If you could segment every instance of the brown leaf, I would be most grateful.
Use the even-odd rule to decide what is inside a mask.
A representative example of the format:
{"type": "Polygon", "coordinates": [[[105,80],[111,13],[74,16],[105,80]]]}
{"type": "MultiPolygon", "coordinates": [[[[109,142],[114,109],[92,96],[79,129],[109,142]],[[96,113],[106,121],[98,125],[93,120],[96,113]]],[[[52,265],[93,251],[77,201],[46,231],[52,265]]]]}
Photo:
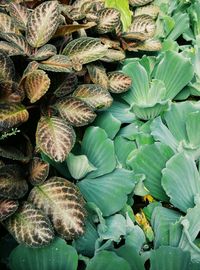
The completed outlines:
{"type": "Polygon", "coordinates": [[[64,25],[59,27],[54,35],[54,37],[56,37],[65,36],[77,31],[78,31],[82,29],[86,29],[84,30],[91,28],[95,26],[97,24],[94,22],[88,22],[85,24],[80,24],[68,25],[64,25]]]}
{"type": "Polygon", "coordinates": [[[34,157],[31,161],[29,165],[29,180],[32,185],[39,185],[43,183],[46,179],[48,177],[49,171],[49,164],[41,159],[37,157],[34,157]]]}
{"type": "Polygon", "coordinates": [[[15,213],[18,207],[18,201],[9,199],[0,199],[0,221],[2,221],[10,216],[15,213]]]}

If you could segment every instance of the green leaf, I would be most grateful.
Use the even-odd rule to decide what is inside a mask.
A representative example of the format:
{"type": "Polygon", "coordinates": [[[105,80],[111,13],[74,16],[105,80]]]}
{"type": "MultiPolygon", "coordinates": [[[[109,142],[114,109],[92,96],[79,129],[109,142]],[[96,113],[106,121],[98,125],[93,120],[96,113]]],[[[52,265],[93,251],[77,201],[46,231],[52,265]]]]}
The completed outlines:
{"type": "Polygon", "coordinates": [[[115,99],[112,104],[107,110],[109,112],[117,119],[123,123],[132,123],[133,120],[135,120],[135,114],[131,111],[131,107],[125,102],[121,100],[119,101],[115,99]]]}
{"type": "Polygon", "coordinates": [[[56,237],[54,241],[49,245],[47,247],[43,247],[38,249],[34,249],[30,248],[20,245],[13,250],[10,256],[9,261],[9,266],[11,270],[56,270],[54,269],[61,270],[76,270],[78,265],[78,256],[76,250],[71,246],[66,244],[66,243],[63,239],[56,237]]]}
{"type": "Polygon", "coordinates": [[[127,30],[131,24],[132,18],[132,13],[129,8],[129,1],[127,0],[123,1],[125,0],[106,0],[105,3],[105,5],[106,7],[115,8],[120,12],[120,16],[123,26],[123,31],[127,31],[127,30]]]}
{"type": "Polygon", "coordinates": [[[104,130],[98,127],[89,127],[86,131],[83,138],[81,148],[82,146],[82,153],[86,155],[89,160],[89,161],[98,169],[94,171],[89,173],[88,176],[89,178],[93,178],[104,175],[104,174],[112,172],[115,168],[116,166],[116,162],[113,141],[110,140],[104,130]]]}
{"type": "Polygon", "coordinates": [[[32,185],[39,185],[45,181],[48,176],[49,172],[49,163],[48,163],[37,157],[34,157],[29,164],[29,180],[32,185]]]}
{"type": "Polygon", "coordinates": [[[18,201],[9,199],[0,199],[0,221],[2,221],[15,213],[18,208],[18,201]]]}
{"type": "Polygon", "coordinates": [[[36,8],[35,8],[31,14],[28,19],[26,35],[26,38],[29,44],[33,47],[37,48],[42,46],[49,41],[56,31],[59,24],[59,18],[60,14],[59,5],[57,1],[49,1],[41,4],[36,8]]]}
{"type": "Polygon", "coordinates": [[[64,55],[54,55],[52,56],[46,60],[41,61],[39,65],[40,68],[48,71],[57,72],[67,72],[67,73],[72,71],[72,64],[68,57],[64,55]]]}
{"type": "Polygon", "coordinates": [[[175,23],[173,30],[171,31],[167,37],[167,39],[176,40],[188,29],[190,24],[189,17],[187,13],[182,13],[184,12],[179,11],[172,17],[175,23]]]}
{"type": "Polygon", "coordinates": [[[189,113],[186,120],[186,129],[189,142],[192,144],[192,147],[200,147],[200,143],[199,136],[196,135],[199,134],[200,124],[200,111],[196,111],[196,112],[189,113]]]}
{"type": "Polygon", "coordinates": [[[45,214],[49,216],[53,223],[54,227],[58,234],[62,236],[66,239],[70,240],[83,234],[84,230],[84,223],[85,215],[84,202],[83,198],[78,189],[74,184],[63,178],[57,177],[53,177],[44,182],[43,184],[33,188],[29,194],[28,201],[32,203],[37,207],[41,209],[45,214]]]}
{"type": "Polygon", "coordinates": [[[104,176],[99,177],[95,179],[86,178],[79,182],[78,186],[87,202],[93,202],[99,207],[105,217],[115,213],[120,210],[125,204],[127,200],[127,194],[131,193],[136,183],[136,179],[134,177],[134,172],[122,169],[117,169],[111,173],[104,176]]]}

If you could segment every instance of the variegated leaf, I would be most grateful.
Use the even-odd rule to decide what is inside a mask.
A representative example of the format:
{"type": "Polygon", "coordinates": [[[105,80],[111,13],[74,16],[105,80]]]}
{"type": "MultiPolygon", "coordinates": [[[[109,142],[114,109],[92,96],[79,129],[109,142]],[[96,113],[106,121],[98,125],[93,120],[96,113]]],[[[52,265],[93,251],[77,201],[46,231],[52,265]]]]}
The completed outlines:
{"type": "Polygon", "coordinates": [[[112,72],[108,73],[109,83],[109,91],[113,93],[122,93],[127,91],[130,87],[132,82],[130,77],[126,75],[121,72],[117,71],[112,72]]]}
{"type": "Polygon", "coordinates": [[[33,61],[29,63],[24,71],[21,79],[19,84],[22,85],[26,77],[37,70],[39,66],[39,63],[35,61],[33,61]]]}
{"type": "Polygon", "coordinates": [[[17,25],[20,29],[26,30],[26,25],[27,25],[29,13],[30,13],[27,8],[22,5],[21,5],[17,3],[11,3],[8,8],[10,15],[14,20],[17,25]]]}
{"type": "Polygon", "coordinates": [[[57,50],[55,46],[50,44],[47,44],[43,46],[34,52],[34,54],[33,54],[29,57],[31,60],[35,60],[39,61],[47,59],[52,56],[56,54],[57,52],[57,50]]]}
{"type": "Polygon", "coordinates": [[[40,68],[48,71],[59,72],[71,72],[72,70],[72,64],[70,60],[67,56],[63,55],[54,55],[48,59],[41,62],[40,62],[39,66],[40,68]]]}
{"type": "Polygon", "coordinates": [[[0,131],[5,130],[20,124],[27,121],[29,116],[29,114],[25,107],[21,104],[11,103],[0,103],[0,131]]]}
{"type": "Polygon", "coordinates": [[[119,20],[119,21],[115,28],[115,32],[117,36],[121,36],[121,35],[123,31],[123,25],[121,20],[119,20]]]}
{"type": "Polygon", "coordinates": [[[56,117],[43,117],[39,120],[36,132],[36,147],[43,152],[52,159],[53,159],[58,162],[60,162],[64,161],[74,145],[76,136],[74,131],[72,127],[67,124],[63,119],[56,117]]]}
{"type": "Polygon", "coordinates": [[[57,97],[61,97],[65,96],[74,91],[77,87],[78,83],[78,79],[76,74],[74,73],[69,73],[64,81],[55,91],[54,93],[57,97]]]}
{"type": "Polygon", "coordinates": [[[49,41],[56,31],[59,24],[60,11],[58,2],[56,1],[48,1],[41,4],[36,8],[34,10],[29,17],[27,25],[27,29],[26,36],[28,43],[33,47],[37,48],[42,46],[49,41]]]}
{"type": "Polygon", "coordinates": [[[125,59],[126,56],[124,51],[123,50],[109,49],[108,48],[107,52],[103,58],[101,58],[102,61],[109,62],[114,62],[118,61],[117,62],[122,60],[125,59]]]}
{"type": "Polygon", "coordinates": [[[31,161],[29,165],[29,180],[31,184],[36,186],[41,184],[45,181],[48,176],[49,172],[49,164],[41,159],[37,157],[34,157],[31,161]]]}
{"type": "Polygon", "coordinates": [[[6,41],[0,41],[0,51],[1,51],[5,52],[8,56],[21,55],[25,55],[25,53],[13,44],[10,43],[6,41]]]}
{"type": "Polygon", "coordinates": [[[129,4],[134,7],[142,6],[146,5],[154,0],[129,0],[129,4]]]}
{"type": "Polygon", "coordinates": [[[23,197],[26,193],[28,190],[28,185],[22,174],[21,169],[21,168],[16,165],[7,165],[5,166],[0,168],[0,196],[4,198],[14,199],[18,199],[23,197]]]}
{"type": "Polygon", "coordinates": [[[108,91],[102,88],[101,86],[92,84],[85,84],[81,85],[74,91],[73,96],[77,97],[84,101],[90,106],[94,109],[105,109],[111,106],[113,100],[111,96],[108,91]]]}
{"type": "Polygon", "coordinates": [[[42,70],[36,70],[33,72],[28,74],[26,77],[24,85],[27,96],[30,100],[31,103],[35,103],[37,101],[48,91],[50,84],[50,80],[47,74],[42,70]]]}
{"type": "MultiPolygon", "coordinates": [[[[84,37],[82,37],[77,39],[73,40],[67,44],[63,51],[63,54],[68,56],[72,61],[72,62],[79,63],[81,65],[98,60],[99,59],[106,55],[107,51],[107,46],[102,44],[100,39],[96,38],[84,37]]],[[[80,70],[81,68],[77,69],[80,70]]]]}
{"type": "Polygon", "coordinates": [[[135,16],[144,15],[148,15],[152,17],[154,19],[156,19],[159,13],[159,9],[160,11],[159,7],[153,4],[148,5],[144,6],[143,6],[136,9],[135,8],[134,15],[135,16]]]}
{"type": "Polygon", "coordinates": [[[161,42],[159,40],[155,39],[149,39],[144,42],[137,44],[137,46],[131,47],[131,46],[127,48],[129,52],[130,51],[157,51],[161,50],[162,46],[161,42]]]}
{"type": "Polygon", "coordinates": [[[147,38],[145,34],[140,32],[126,32],[122,34],[121,37],[127,41],[132,41],[132,40],[137,42],[140,41],[145,41],[147,38]]]}
{"type": "Polygon", "coordinates": [[[43,184],[38,187],[34,187],[29,196],[28,201],[32,202],[35,206],[43,210],[45,214],[49,216],[53,223],[55,230],[62,236],[66,239],[69,240],[76,238],[84,233],[84,223],[85,217],[84,200],[78,188],[72,183],[65,179],[58,177],[52,177],[43,184]]]}
{"type": "Polygon", "coordinates": [[[0,13],[0,34],[1,32],[4,33],[14,33],[19,34],[19,32],[18,28],[17,28],[12,20],[12,18],[8,15],[4,13],[0,13]]]}
{"type": "Polygon", "coordinates": [[[44,212],[36,208],[30,203],[26,202],[21,206],[20,206],[15,214],[6,220],[4,221],[4,225],[17,241],[18,243],[23,244],[27,246],[34,247],[38,247],[43,246],[49,244],[53,240],[54,236],[53,229],[50,222],[48,218],[44,213],[44,212]]]}
{"type": "Polygon", "coordinates": [[[117,9],[111,8],[104,8],[98,12],[98,22],[96,27],[96,31],[100,34],[103,34],[108,33],[113,31],[118,24],[120,20],[120,13],[117,9]]]}
{"type": "Polygon", "coordinates": [[[0,81],[6,81],[10,80],[12,81],[15,74],[15,70],[14,65],[12,61],[5,53],[1,52],[0,53],[0,81]]]}
{"type": "Polygon", "coordinates": [[[108,78],[106,72],[106,70],[103,65],[99,62],[97,63],[91,63],[87,65],[87,69],[91,80],[94,84],[98,84],[103,87],[103,88],[108,89],[108,78]]]}
{"type": "Polygon", "coordinates": [[[96,115],[91,107],[89,106],[83,101],[77,98],[71,97],[66,97],[68,98],[63,98],[59,100],[56,104],[56,107],[58,110],[62,118],[63,118],[70,124],[77,127],[87,125],[92,122],[93,122],[96,116],[96,115]]]}
{"type": "Polygon", "coordinates": [[[19,86],[16,82],[12,81],[2,81],[4,82],[0,82],[0,90],[1,88],[0,94],[0,98],[1,102],[16,103],[20,103],[24,98],[24,93],[23,89],[19,87],[19,86]]]}
{"type": "Polygon", "coordinates": [[[9,199],[0,199],[0,221],[3,221],[4,220],[16,212],[17,209],[19,204],[18,205],[18,201],[9,199]]]}
{"type": "Polygon", "coordinates": [[[54,35],[54,37],[59,37],[68,35],[72,33],[80,30],[85,29],[85,30],[93,27],[97,25],[96,24],[95,22],[88,22],[84,24],[75,24],[63,25],[59,27],[54,35]]]}

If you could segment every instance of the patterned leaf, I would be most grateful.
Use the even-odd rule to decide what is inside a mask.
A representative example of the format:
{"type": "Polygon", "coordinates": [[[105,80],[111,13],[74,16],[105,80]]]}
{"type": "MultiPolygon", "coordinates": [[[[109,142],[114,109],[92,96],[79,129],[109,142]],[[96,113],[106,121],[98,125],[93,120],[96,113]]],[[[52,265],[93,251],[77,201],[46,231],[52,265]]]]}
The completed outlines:
{"type": "Polygon", "coordinates": [[[104,8],[98,12],[98,22],[96,28],[96,29],[99,34],[103,34],[108,33],[113,31],[118,24],[120,19],[120,14],[118,10],[113,8],[104,8]]]}
{"type": "Polygon", "coordinates": [[[34,185],[38,185],[44,182],[48,176],[49,172],[49,164],[41,159],[37,157],[36,157],[32,159],[29,165],[29,181],[34,185]]]}
{"type": "Polygon", "coordinates": [[[75,142],[75,133],[72,127],[69,126],[65,121],[60,118],[56,117],[42,117],[38,123],[36,134],[36,145],[38,149],[39,149],[52,159],[53,159],[58,162],[63,162],[73,147],[75,142]]]}
{"type": "Polygon", "coordinates": [[[23,177],[21,173],[21,168],[16,165],[7,165],[5,166],[0,168],[0,196],[4,198],[17,199],[23,197],[28,190],[28,185],[26,181],[23,177]]]}
{"type": "Polygon", "coordinates": [[[4,224],[8,230],[13,236],[16,239],[18,243],[24,244],[31,247],[38,247],[46,245],[54,238],[54,234],[53,229],[49,220],[43,211],[35,208],[32,204],[25,202],[17,211],[16,213],[5,221],[4,224]]]}
{"type": "Polygon", "coordinates": [[[121,72],[115,71],[116,72],[112,72],[108,73],[109,83],[109,91],[113,93],[119,93],[126,92],[129,88],[131,86],[131,82],[132,82],[130,77],[126,75],[121,72]]]}
{"type": "MultiPolygon", "coordinates": [[[[80,63],[80,65],[95,61],[106,55],[107,50],[107,46],[102,44],[100,39],[96,38],[85,37],[81,37],[72,41],[67,44],[63,51],[63,54],[68,56],[72,61],[76,63],[80,63]]],[[[81,68],[77,69],[81,71],[81,68]]]]}
{"type": "MultiPolygon", "coordinates": [[[[137,41],[135,40],[140,41],[145,41],[147,38],[145,34],[140,32],[128,32],[124,33],[120,36],[127,41],[133,41],[131,40],[135,41],[133,40],[137,41]]],[[[137,46],[137,43],[136,44],[137,46]]]]}
{"type": "Polygon", "coordinates": [[[28,21],[29,12],[27,8],[19,4],[15,3],[11,3],[8,8],[10,15],[13,18],[15,22],[21,29],[26,30],[26,26],[28,21]]]}
{"type": "Polygon", "coordinates": [[[71,97],[66,97],[68,98],[63,98],[59,101],[56,103],[56,107],[58,110],[62,118],[63,118],[70,124],[77,127],[80,126],[88,125],[90,123],[95,119],[96,115],[91,107],[90,107],[83,101],[77,98],[71,97]]]}
{"type": "Polygon", "coordinates": [[[16,211],[18,207],[18,201],[7,199],[0,199],[0,221],[2,221],[10,216],[15,212],[16,212],[16,211]]]}
{"type": "Polygon", "coordinates": [[[48,91],[50,84],[50,80],[48,76],[44,71],[40,70],[37,70],[27,75],[24,86],[28,97],[29,98],[31,103],[33,103],[37,101],[48,91]]]}
{"type": "Polygon", "coordinates": [[[55,90],[54,94],[58,97],[62,97],[67,95],[75,90],[78,84],[78,79],[75,73],[70,73],[68,74],[67,74],[66,78],[62,84],[55,90]]]}
{"type": "Polygon", "coordinates": [[[43,184],[38,187],[33,188],[29,196],[28,200],[41,209],[49,216],[53,223],[54,227],[58,233],[68,240],[74,239],[75,237],[79,236],[84,233],[84,222],[85,216],[84,201],[82,196],[78,188],[74,184],[63,178],[57,177],[52,177],[43,184]]]}
{"type": "Polygon", "coordinates": [[[56,54],[57,52],[57,51],[56,47],[50,44],[47,44],[45,45],[37,50],[36,50],[34,54],[33,54],[29,57],[30,59],[39,61],[44,60],[56,54]]]}
{"type": "Polygon", "coordinates": [[[108,48],[106,55],[102,58],[101,59],[102,61],[109,62],[113,62],[117,61],[117,62],[122,60],[125,59],[126,56],[124,51],[123,50],[109,49],[108,48]]]}
{"type": "Polygon", "coordinates": [[[21,89],[17,83],[12,81],[2,81],[4,82],[0,82],[0,90],[1,88],[0,96],[1,102],[15,103],[19,103],[23,100],[24,96],[24,92],[23,89],[21,89]]]}
{"type": "Polygon", "coordinates": [[[11,59],[5,54],[1,52],[0,53],[0,81],[8,81],[10,80],[11,82],[15,74],[15,70],[14,65],[11,59]]]}
{"type": "Polygon", "coordinates": [[[27,121],[29,116],[28,112],[22,104],[10,103],[0,103],[0,131],[5,130],[22,123],[27,121]]]}
{"type": "Polygon", "coordinates": [[[154,19],[156,19],[157,15],[158,17],[159,11],[159,7],[153,4],[151,4],[149,5],[140,7],[135,10],[134,15],[134,16],[145,15],[143,14],[151,16],[154,19]]]}
{"type": "Polygon", "coordinates": [[[157,51],[161,50],[162,46],[161,42],[159,40],[155,39],[149,39],[144,42],[139,44],[136,44],[138,45],[132,48],[130,47],[129,46],[128,51],[141,51],[139,50],[144,51],[157,51]]]}
{"type": "Polygon", "coordinates": [[[6,53],[7,55],[8,53],[8,56],[20,55],[24,55],[24,52],[22,51],[17,47],[15,45],[5,41],[0,41],[0,50],[6,53]]]}
{"type": "Polygon", "coordinates": [[[55,32],[58,26],[59,22],[60,11],[59,10],[59,5],[57,1],[48,1],[39,5],[31,14],[28,20],[27,27],[26,37],[29,44],[33,47],[40,47],[49,41],[55,32]]]}
{"type": "Polygon", "coordinates": [[[9,15],[8,15],[4,13],[0,13],[0,34],[1,32],[4,33],[17,33],[18,35],[19,31],[15,26],[14,23],[9,15]]]}
{"type": "Polygon", "coordinates": [[[108,89],[108,79],[105,68],[103,66],[100,62],[98,63],[92,63],[87,65],[87,69],[91,80],[94,84],[98,84],[103,87],[103,88],[108,89]]]}
{"type": "Polygon", "coordinates": [[[21,79],[19,84],[22,85],[24,82],[26,77],[31,74],[31,73],[36,71],[38,69],[39,65],[39,63],[35,61],[33,61],[29,63],[24,71],[21,79]]]}
{"type": "Polygon", "coordinates": [[[55,72],[71,72],[72,70],[72,64],[68,57],[64,55],[55,55],[44,61],[40,62],[39,67],[42,69],[55,72]]]}
{"type": "Polygon", "coordinates": [[[143,6],[153,1],[154,0],[129,0],[130,5],[134,7],[143,6]]]}
{"type": "Polygon", "coordinates": [[[56,37],[65,36],[77,31],[81,30],[82,29],[88,29],[95,26],[97,24],[94,22],[88,22],[84,24],[78,24],[64,25],[59,27],[54,35],[54,37],[56,37]]]}
{"type": "Polygon", "coordinates": [[[108,91],[107,91],[100,86],[92,84],[84,84],[82,85],[81,85],[74,91],[73,96],[77,97],[81,99],[94,109],[105,109],[111,106],[113,100],[111,96],[108,91]]]}

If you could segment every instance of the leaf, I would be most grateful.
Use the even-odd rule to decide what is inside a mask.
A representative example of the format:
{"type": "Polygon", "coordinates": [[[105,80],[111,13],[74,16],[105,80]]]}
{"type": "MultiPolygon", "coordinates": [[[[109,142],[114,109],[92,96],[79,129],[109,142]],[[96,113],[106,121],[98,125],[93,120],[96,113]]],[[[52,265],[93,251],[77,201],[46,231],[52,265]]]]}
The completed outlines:
{"type": "Polygon", "coordinates": [[[136,51],[134,52],[141,51],[153,51],[151,52],[156,51],[154,52],[159,51],[162,49],[162,45],[160,41],[160,40],[152,38],[153,39],[148,39],[146,40],[142,43],[138,43],[137,46],[129,47],[126,49],[129,51],[136,51]]]}
{"type": "Polygon", "coordinates": [[[104,67],[101,63],[102,62],[98,62],[94,63],[91,63],[87,65],[87,69],[91,80],[94,84],[98,84],[105,89],[108,89],[108,79],[105,68],[104,67]]]}
{"type": "Polygon", "coordinates": [[[95,26],[97,24],[94,22],[86,22],[88,23],[80,24],[72,24],[60,26],[57,30],[54,35],[54,37],[60,37],[69,35],[74,32],[76,32],[80,30],[85,29],[85,30],[91,28],[95,26]]]}
{"type": "Polygon", "coordinates": [[[172,18],[173,19],[175,23],[174,27],[167,37],[167,39],[172,40],[176,40],[185,32],[189,29],[190,23],[189,19],[189,15],[186,13],[180,11],[176,13],[172,18]]]}
{"type": "Polygon", "coordinates": [[[107,33],[112,32],[117,25],[118,25],[120,18],[120,14],[118,10],[113,8],[102,8],[98,13],[98,18],[97,25],[95,28],[98,34],[103,34],[107,33]]]}
{"type": "Polygon", "coordinates": [[[82,151],[82,153],[86,155],[89,160],[89,161],[98,169],[94,171],[89,173],[88,176],[90,178],[94,178],[111,172],[115,169],[116,165],[116,161],[113,141],[110,140],[107,136],[106,132],[102,129],[98,127],[88,127],[85,133],[84,134],[81,147],[82,151]]]}
{"type": "Polygon", "coordinates": [[[63,97],[69,94],[74,91],[77,87],[78,83],[78,78],[76,74],[74,73],[66,73],[66,77],[65,79],[58,87],[55,91],[54,94],[58,97],[63,97]]]}
{"type": "Polygon", "coordinates": [[[59,24],[59,15],[60,17],[59,5],[57,1],[49,1],[41,4],[36,8],[34,10],[31,14],[28,19],[26,35],[26,38],[29,44],[33,47],[37,48],[42,46],[49,41],[56,31],[59,24]]]}
{"type": "Polygon", "coordinates": [[[24,52],[22,51],[15,45],[5,41],[0,41],[0,50],[7,54],[8,56],[23,55],[24,55],[24,52]]]}
{"type": "Polygon", "coordinates": [[[55,55],[45,60],[43,60],[39,65],[40,68],[48,71],[57,72],[71,72],[72,70],[72,64],[68,57],[64,55],[55,55]]]}
{"type": "Polygon", "coordinates": [[[56,237],[51,244],[46,247],[35,249],[27,247],[20,245],[15,248],[10,255],[9,260],[9,266],[11,270],[56,270],[54,269],[61,270],[76,270],[78,263],[78,256],[76,250],[71,246],[66,244],[66,241],[60,238],[56,237]]]}
{"type": "Polygon", "coordinates": [[[57,52],[57,50],[55,46],[50,44],[47,44],[43,46],[34,52],[34,54],[32,54],[29,58],[29,59],[34,60],[35,60],[39,61],[44,60],[50,57],[55,55],[57,52]]]}
{"type": "Polygon", "coordinates": [[[15,69],[13,61],[4,53],[0,52],[0,67],[1,65],[0,74],[0,81],[12,81],[13,78],[15,74],[15,69]]]}
{"type": "Polygon", "coordinates": [[[133,123],[131,122],[135,120],[135,115],[131,110],[131,108],[129,104],[121,100],[117,100],[115,99],[112,104],[107,110],[108,111],[116,118],[123,123],[133,123]]]}
{"type": "Polygon", "coordinates": [[[27,8],[22,5],[21,5],[17,3],[10,3],[9,7],[8,8],[10,15],[14,20],[18,27],[22,29],[22,30],[26,30],[26,26],[28,21],[29,12],[27,8]]]}
{"type": "Polygon", "coordinates": [[[84,222],[85,216],[84,201],[82,196],[78,188],[74,184],[63,178],[57,177],[52,177],[45,182],[41,185],[33,188],[28,197],[28,201],[33,203],[37,207],[38,207],[44,211],[46,215],[48,215],[52,221],[55,229],[59,234],[68,240],[70,240],[83,234],[84,230],[84,222]]]}
{"type": "Polygon", "coordinates": [[[68,98],[63,98],[58,101],[55,105],[61,116],[64,119],[70,124],[77,127],[87,125],[93,121],[95,119],[96,115],[91,107],[90,107],[83,101],[77,98],[73,97],[66,97],[68,98]]]}
{"type": "Polygon", "coordinates": [[[32,185],[39,185],[45,181],[48,176],[49,172],[49,164],[41,159],[37,157],[34,157],[31,161],[29,165],[29,181],[30,181],[32,185]]]}
{"type": "Polygon", "coordinates": [[[71,153],[70,153],[67,158],[66,160],[68,168],[70,173],[74,179],[80,179],[84,177],[90,172],[93,171],[97,170],[96,169],[89,161],[86,155],[80,155],[76,156],[71,153]]]}
{"type": "Polygon", "coordinates": [[[72,127],[68,125],[65,121],[60,118],[56,117],[41,117],[41,119],[39,120],[36,132],[36,145],[39,150],[43,152],[49,157],[57,162],[63,162],[73,147],[75,142],[75,133],[72,127]]]}
{"type": "Polygon", "coordinates": [[[111,0],[106,0],[105,3],[105,7],[116,8],[120,13],[120,18],[123,25],[123,31],[127,31],[128,27],[131,25],[132,17],[132,13],[129,8],[129,1],[127,0],[123,1],[111,0]]]}
{"type": "Polygon", "coordinates": [[[49,220],[44,213],[40,210],[36,208],[31,204],[26,202],[21,206],[19,207],[16,213],[5,221],[4,224],[13,237],[17,240],[18,243],[23,244],[27,246],[33,247],[37,247],[46,245],[50,243],[54,237],[54,233],[49,220]]]}
{"type": "Polygon", "coordinates": [[[10,103],[0,103],[0,131],[5,130],[20,124],[27,121],[29,116],[28,112],[22,104],[10,103]]]}
{"type": "Polygon", "coordinates": [[[134,173],[131,171],[123,169],[116,169],[116,170],[108,174],[99,177],[94,179],[88,177],[82,180],[77,184],[80,190],[87,202],[93,202],[99,207],[102,212],[103,216],[109,216],[121,210],[125,204],[127,200],[127,195],[132,192],[136,183],[136,179],[134,177],[134,173]]]}
{"type": "Polygon", "coordinates": [[[113,100],[111,96],[108,91],[102,88],[101,86],[92,84],[83,84],[79,86],[78,87],[74,92],[73,95],[74,96],[84,101],[95,110],[100,109],[107,109],[111,105],[113,100]]]}
{"type": "Polygon", "coordinates": [[[81,37],[74,40],[73,40],[67,44],[62,53],[67,56],[68,56],[71,61],[82,65],[85,64],[95,61],[105,56],[107,52],[107,46],[102,44],[100,39],[96,38],[86,37],[81,37]]]}
{"type": "Polygon", "coordinates": [[[21,169],[21,168],[16,165],[7,165],[0,168],[0,196],[4,198],[13,199],[17,199],[21,198],[25,195],[28,190],[28,185],[22,174],[21,169]]]}
{"type": "Polygon", "coordinates": [[[159,13],[160,9],[157,5],[154,5],[154,3],[151,4],[139,7],[136,8],[134,12],[134,16],[144,15],[148,15],[152,17],[154,19],[156,19],[159,13]]]}
{"type": "Polygon", "coordinates": [[[27,96],[30,100],[31,103],[34,103],[40,99],[48,90],[50,86],[50,80],[48,76],[44,71],[40,70],[36,70],[33,72],[29,73],[26,77],[24,86],[26,91],[27,96]]]}
{"type": "Polygon", "coordinates": [[[195,163],[193,159],[188,156],[184,155],[184,153],[180,153],[175,155],[167,162],[166,167],[162,172],[163,175],[161,180],[163,188],[169,197],[172,204],[179,209],[184,212],[186,212],[188,208],[194,207],[194,198],[200,191],[200,179],[198,171],[195,163]]]}
{"type": "Polygon", "coordinates": [[[151,0],[129,0],[130,5],[134,7],[143,6],[148,4],[153,1],[151,0]]]}
{"type": "Polygon", "coordinates": [[[112,49],[108,49],[103,58],[101,58],[102,61],[110,63],[111,62],[115,62],[124,60],[126,57],[125,52],[122,50],[112,49]]]}
{"type": "Polygon", "coordinates": [[[8,15],[4,13],[0,13],[0,32],[5,33],[14,33],[18,34],[19,32],[19,31],[15,26],[14,22],[13,22],[11,17],[8,15]]]}
{"type": "Polygon", "coordinates": [[[200,128],[199,122],[200,118],[200,111],[197,111],[190,113],[187,115],[186,122],[186,129],[189,142],[191,143],[193,147],[200,147],[200,141],[198,136],[197,135],[200,128]]]}
{"type": "Polygon", "coordinates": [[[9,199],[0,199],[0,221],[2,221],[10,216],[15,213],[18,207],[18,201],[13,200],[9,199]]]}
{"type": "Polygon", "coordinates": [[[109,85],[109,91],[113,93],[122,93],[127,91],[130,87],[132,82],[130,77],[122,73],[123,72],[113,71],[115,72],[110,72],[108,73],[109,85]]]}

